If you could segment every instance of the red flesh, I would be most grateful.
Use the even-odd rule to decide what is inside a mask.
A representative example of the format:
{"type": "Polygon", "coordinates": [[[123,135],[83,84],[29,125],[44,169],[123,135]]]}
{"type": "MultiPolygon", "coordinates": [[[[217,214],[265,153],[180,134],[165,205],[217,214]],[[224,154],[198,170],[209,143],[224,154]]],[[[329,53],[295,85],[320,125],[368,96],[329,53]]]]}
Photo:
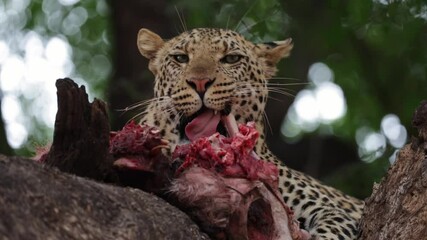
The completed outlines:
{"type": "Polygon", "coordinates": [[[117,166],[136,170],[149,171],[153,171],[153,166],[155,163],[152,158],[159,153],[162,147],[167,147],[167,142],[161,138],[160,131],[153,127],[146,125],[135,124],[132,120],[120,131],[110,133],[110,153],[114,155],[117,159],[113,164],[117,166]]]}
{"type": "Polygon", "coordinates": [[[196,165],[216,172],[225,177],[246,178],[250,180],[260,180],[268,184],[276,190],[278,182],[278,170],[275,165],[261,160],[253,153],[253,149],[259,136],[254,123],[251,122],[245,125],[241,124],[238,128],[238,131],[234,137],[228,138],[216,133],[211,136],[200,138],[187,145],[177,146],[173,154],[173,159],[180,158],[185,160],[177,171],[178,174],[188,168],[196,165]]]}

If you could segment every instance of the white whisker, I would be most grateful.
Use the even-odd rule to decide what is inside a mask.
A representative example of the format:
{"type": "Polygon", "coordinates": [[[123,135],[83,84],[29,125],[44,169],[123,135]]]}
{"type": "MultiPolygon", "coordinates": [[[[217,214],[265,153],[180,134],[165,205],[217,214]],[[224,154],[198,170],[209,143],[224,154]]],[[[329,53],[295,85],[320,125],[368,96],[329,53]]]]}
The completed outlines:
{"type": "Polygon", "coordinates": [[[154,98],[146,100],[141,101],[133,104],[123,109],[117,109],[117,111],[121,111],[126,112],[137,109],[138,108],[143,108],[148,105],[152,103],[153,102],[159,102],[161,103],[165,101],[168,101],[168,98],[164,97],[157,97],[159,98],[154,98]]]}
{"type": "Polygon", "coordinates": [[[230,22],[231,13],[228,17],[226,24],[226,28],[224,28],[228,30],[229,20],[230,22]]]}
{"type": "Polygon", "coordinates": [[[267,125],[270,131],[270,133],[273,133],[273,130],[270,123],[267,115],[265,111],[263,111],[263,115],[264,121],[267,125]]]}
{"type": "Polygon", "coordinates": [[[139,112],[128,121],[135,120],[138,118],[142,119],[142,116],[146,115],[149,110],[151,110],[147,107],[152,104],[154,104],[159,108],[163,110],[164,107],[164,111],[168,110],[170,108],[172,108],[169,103],[173,100],[170,97],[166,96],[161,96],[163,97],[159,97],[146,100],[138,102],[126,108],[121,110],[122,111],[123,111],[122,115],[127,112],[130,111],[137,111],[139,112]]]}
{"type": "MultiPolygon", "coordinates": [[[[127,123],[131,122],[132,121],[136,121],[137,119],[138,118],[142,118],[140,117],[144,115],[145,115],[146,111],[143,111],[139,113],[134,116],[127,121],[127,123]]],[[[141,119],[138,120],[140,121],[137,121],[139,124],[141,119]]]]}
{"type": "Polygon", "coordinates": [[[267,83],[267,86],[301,86],[308,85],[311,83],[267,83]]]}
{"type": "Polygon", "coordinates": [[[234,29],[234,31],[236,31],[240,25],[243,21],[243,20],[246,16],[252,9],[253,8],[254,8],[258,1],[259,0],[255,1],[254,1],[252,5],[249,8],[244,14],[241,18],[238,23],[234,29]]]}
{"type": "Polygon", "coordinates": [[[269,89],[269,92],[276,93],[286,96],[293,97],[295,97],[295,94],[279,89],[269,89]]]}
{"type": "Polygon", "coordinates": [[[175,6],[175,10],[177,14],[181,24],[181,26],[183,30],[183,32],[184,32],[188,31],[185,21],[182,11],[181,14],[176,5],[175,6]]]}
{"type": "MultiPolygon", "coordinates": [[[[266,17],[262,19],[261,20],[254,23],[253,24],[246,27],[241,31],[239,31],[240,34],[244,34],[245,33],[251,29],[255,26],[262,22],[266,21],[267,19],[267,17],[266,17]]],[[[273,13],[268,15],[268,16],[272,16],[276,14],[278,11],[279,10],[275,10],[273,13]]]]}
{"type": "Polygon", "coordinates": [[[177,122],[178,124],[180,120],[184,115],[184,113],[183,112],[179,112],[178,115],[177,122]]]}
{"type": "Polygon", "coordinates": [[[268,95],[268,99],[270,99],[280,102],[284,102],[283,99],[273,98],[275,97],[269,96],[268,95]]]}
{"type": "Polygon", "coordinates": [[[302,81],[301,79],[288,77],[279,77],[275,76],[277,77],[271,77],[270,80],[287,80],[298,81],[302,81]]]}

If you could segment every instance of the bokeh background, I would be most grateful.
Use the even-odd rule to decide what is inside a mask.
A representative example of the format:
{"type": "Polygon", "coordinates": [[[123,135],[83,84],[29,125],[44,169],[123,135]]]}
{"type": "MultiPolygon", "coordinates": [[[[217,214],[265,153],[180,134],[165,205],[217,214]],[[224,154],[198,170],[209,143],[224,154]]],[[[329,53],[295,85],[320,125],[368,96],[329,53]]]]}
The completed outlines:
{"type": "Polygon", "coordinates": [[[278,1],[274,0],[232,0],[228,1],[210,0],[172,0],[136,0],[118,1],[96,0],[0,0],[0,92],[1,106],[0,129],[0,152],[4,154],[31,156],[36,148],[48,144],[51,140],[57,106],[55,82],[57,78],[69,77],[87,88],[91,100],[95,97],[106,101],[109,105],[112,129],[120,129],[127,120],[138,113],[119,111],[134,103],[152,97],[153,76],[148,70],[146,61],[139,53],[136,46],[136,33],[143,27],[151,29],[167,39],[179,34],[184,28],[211,27],[234,29],[256,43],[292,37],[295,44],[291,57],[279,63],[279,74],[274,78],[267,110],[269,122],[268,142],[272,150],[291,167],[308,173],[355,196],[363,198],[369,195],[374,181],[379,181],[395,158],[397,152],[414,133],[411,123],[412,114],[421,101],[427,97],[427,2],[423,0],[363,0],[359,1],[325,0],[278,1]]]}

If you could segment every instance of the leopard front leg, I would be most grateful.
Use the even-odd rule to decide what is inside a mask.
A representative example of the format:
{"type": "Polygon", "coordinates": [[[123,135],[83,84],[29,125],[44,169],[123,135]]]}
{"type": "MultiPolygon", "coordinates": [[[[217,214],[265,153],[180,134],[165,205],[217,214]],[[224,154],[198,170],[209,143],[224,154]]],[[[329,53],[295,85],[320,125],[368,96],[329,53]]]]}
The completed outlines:
{"type": "Polygon", "coordinates": [[[350,239],[356,239],[358,234],[358,225],[362,212],[363,206],[363,202],[357,199],[351,197],[335,189],[322,184],[317,180],[297,171],[288,168],[282,164],[279,164],[280,179],[279,180],[279,189],[282,194],[284,200],[294,211],[296,216],[304,228],[317,239],[329,239],[333,240],[350,239]]]}
{"type": "Polygon", "coordinates": [[[351,217],[345,211],[341,209],[325,208],[319,208],[317,209],[313,209],[312,213],[311,218],[306,221],[307,227],[312,235],[317,237],[319,239],[343,240],[344,239],[356,239],[359,233],[358,228],[358,220],[351,217]]]}

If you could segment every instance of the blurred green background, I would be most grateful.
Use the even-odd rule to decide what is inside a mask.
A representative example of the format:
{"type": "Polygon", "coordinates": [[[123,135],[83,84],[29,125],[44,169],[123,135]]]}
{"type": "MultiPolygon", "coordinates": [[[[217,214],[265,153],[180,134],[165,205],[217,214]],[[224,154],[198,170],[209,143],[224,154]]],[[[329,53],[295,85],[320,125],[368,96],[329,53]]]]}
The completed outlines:
{"type": "Polygon", "coordinates": [[[269,123],[268,142],[272,150],[284,160],[287,165],[310,174],[353,195],[363,198],[369,195],[374,181],[379,181],[395,158],[397,152],[415,133],[411,125],[412,114],[421,101],[427,97],[427,2],[420,0],[391,1],[383,0],[365,1],[321,0],[279,1],[269,0],[191,1],[139,0],[117,1],[95,0],[0,0],[0,95],[1,99],[0,152],[9,155],[32,155],[37,147],[47,145],[51,140],[56,110],[55,79],[69,76],[87,89],[90,97],[100,98],[109,103],[112,129],[119,129],[127,120],[138,112],[123,112],[118,110],[152,96],[153,78],[147,67],[147,61],[139,55],[136,45],[136,32],[143,27],[151,29],[167,39],[179,34],[184,28],[209,27],[234,29],[251,41],[260,42],[292,38],[295,45],[291,57],[279,63],[279,74],[271,81],[273,86],[267,108],[269,123]]]}

